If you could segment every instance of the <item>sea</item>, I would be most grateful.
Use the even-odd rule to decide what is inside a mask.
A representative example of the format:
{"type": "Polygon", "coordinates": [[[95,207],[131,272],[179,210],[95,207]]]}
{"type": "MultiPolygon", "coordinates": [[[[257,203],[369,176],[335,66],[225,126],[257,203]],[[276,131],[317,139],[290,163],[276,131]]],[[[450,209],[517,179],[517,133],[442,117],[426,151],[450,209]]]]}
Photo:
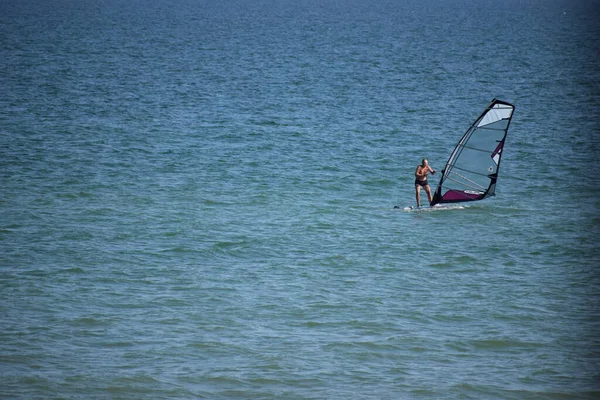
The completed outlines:
{"type": "MultiPolygon", "coordinates": [[[[600,0],[1,0],[0,5],[0,399],[600,399],[600,0]],[[494,97],[516,105],[505,145],[495,198],[443,209],[406,211],[415,204],[414,172],[423,157],[440,172],[458,140],[494,97]]],[[[434,190],[440,174],[429,177],[434,190]]]]}

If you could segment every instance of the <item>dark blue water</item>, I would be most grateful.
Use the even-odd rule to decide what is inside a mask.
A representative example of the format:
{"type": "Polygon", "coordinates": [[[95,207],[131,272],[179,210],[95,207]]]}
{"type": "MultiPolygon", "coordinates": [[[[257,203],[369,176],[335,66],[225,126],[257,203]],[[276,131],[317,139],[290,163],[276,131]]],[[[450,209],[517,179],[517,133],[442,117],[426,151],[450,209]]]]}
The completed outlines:
{"type": "Polygon", "coordinates": [[[598,1],[462,1],[280,1],[53,1],[46,2],[5,0],[0,11],[0,398],[105,398],[482,399],[596,398],[600,396],[600,283],[599,219],[600,89],[598,1]],[[440,171],[456,142],[494,96],[515,104],[517,110],[507,138],[496,197],[467,207],[431,212],[404,212],[403,208],[414,204],[413,171],[424,156],[440,171]]]}

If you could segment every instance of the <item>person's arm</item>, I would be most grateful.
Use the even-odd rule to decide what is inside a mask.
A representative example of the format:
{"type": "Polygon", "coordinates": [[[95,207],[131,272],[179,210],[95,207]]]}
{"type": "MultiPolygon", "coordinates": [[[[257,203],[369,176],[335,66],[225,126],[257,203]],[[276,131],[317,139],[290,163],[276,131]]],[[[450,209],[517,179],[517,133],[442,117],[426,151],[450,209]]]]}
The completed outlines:
{"type": "Polygon", "coordinates": [[[431,166],[428,166],[428,170],[432,173],[432,175],[436,173],[436,170],[432,169],[431,166]]]}
{"type": "Polygon", "coordinates": [[[415,169],[415,174],[414,174],[417,179],[421,179],[422,175],[418,172],[420,172],[420,166],[417,166],[416,171],[415,169]]]}

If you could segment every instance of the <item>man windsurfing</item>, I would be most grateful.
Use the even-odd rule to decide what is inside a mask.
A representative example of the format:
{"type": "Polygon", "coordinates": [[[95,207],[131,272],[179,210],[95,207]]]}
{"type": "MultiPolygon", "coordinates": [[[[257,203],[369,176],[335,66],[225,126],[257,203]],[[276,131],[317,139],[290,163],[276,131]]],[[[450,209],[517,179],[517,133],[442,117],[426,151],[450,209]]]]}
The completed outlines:
{"type": "Polygon", "coordinates": [[[416,199],[417,207],[420,207],[420,190],[423,186],[428,197],[429,203],[431,203],[432,199],[432,194],[428,183],[427,178],[428,173],[435,174],[436,170],[432,169],[429,165],[427,159],[423,159],[421,165],[417,166],[415,173],[415,181],[416,199]]]}

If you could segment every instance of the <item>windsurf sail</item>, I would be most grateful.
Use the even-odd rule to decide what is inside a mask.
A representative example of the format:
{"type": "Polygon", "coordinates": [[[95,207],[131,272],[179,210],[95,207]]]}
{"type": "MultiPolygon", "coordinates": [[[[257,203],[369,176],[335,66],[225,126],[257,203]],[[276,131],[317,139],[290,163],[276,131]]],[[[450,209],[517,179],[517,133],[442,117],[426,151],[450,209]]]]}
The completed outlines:
{"type": "Polygon", "coordinates": [[[514,105],[494,98],[491,103],[475,121],[463,136],[456,146],[443,170],[439,183],[432,200],[431,206],[442,203],[451,203],[482,200],[488,197],[495,195],[496,183],[505,140],[514,110],[514,105]]]}

